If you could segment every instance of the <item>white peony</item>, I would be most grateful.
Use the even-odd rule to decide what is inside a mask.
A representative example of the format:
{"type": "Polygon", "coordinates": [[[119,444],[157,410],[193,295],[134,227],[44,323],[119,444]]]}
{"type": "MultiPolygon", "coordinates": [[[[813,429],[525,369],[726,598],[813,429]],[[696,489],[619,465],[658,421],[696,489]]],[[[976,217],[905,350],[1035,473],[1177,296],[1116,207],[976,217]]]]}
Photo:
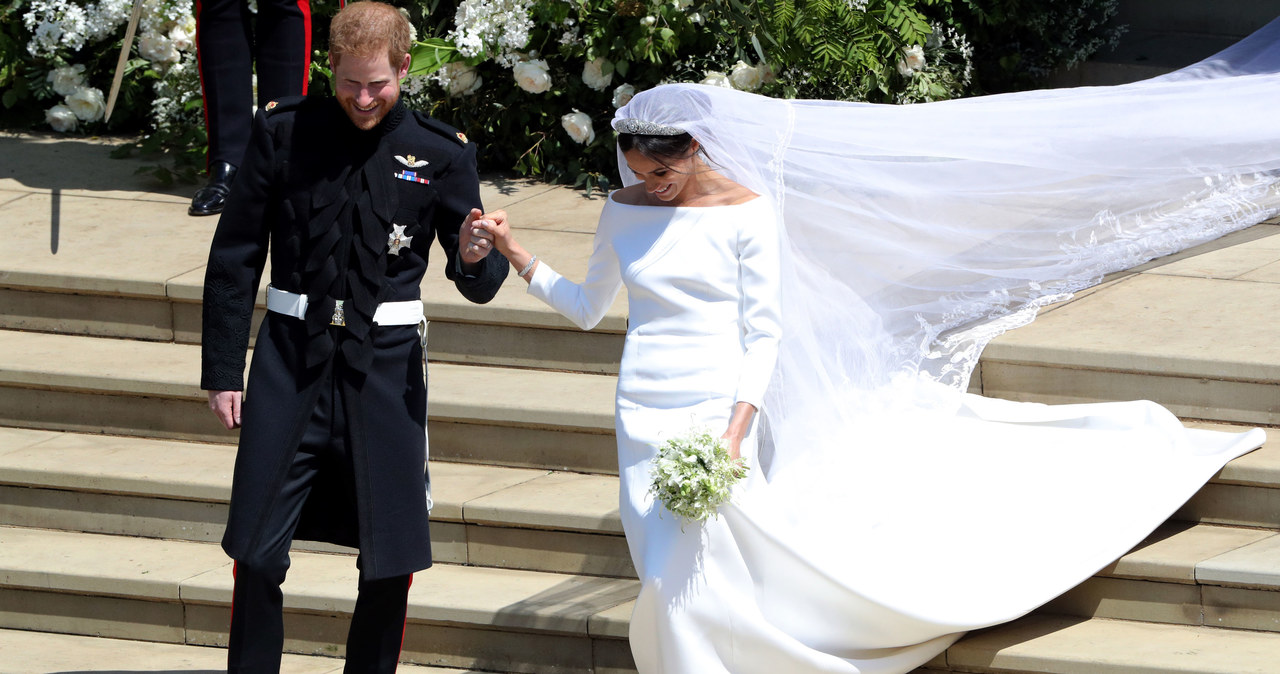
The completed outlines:
{"type": "Polygon", "coordinates": [[[551,89],[552,81],[547,62],[540,59],[523,61],[515,65],[513,69],[513,74],[519,86],[526,91],[532,93],[543,93],[551,89]]]}
{"type": "Polygon", "coordinates": [[[728,77],[733,87],[740,90],[747,91],[753,91],[759,88],[763,82],[764,76],[763,70],[739,60],[733,67],[728,77]]]}
{"type": "Polygon", "coordinates": [[[154,63],[170,63],[180,61],[180,55],[172,40],[163,35],[156,33],[147,33],[140,37],[138,44],[138,52],[146,59],[154,63]]]}
{"type": "Polygon", "coordinates": [[[562,126],[575,142],[586,145],[594,141],[595,135],[591,120],[587,114],[574,109],[572,113],[564,115],[561,119],[562,126]]]}
{"type": "Polygon", "coordinates": [[[483,83],[482,78],[474,68],[462,62],[453,62],[445,65],[442,79],[446,82],[447,89],[449,96],[464,96],[472,94],[479,90],[483,83]]]}
{"type": "Polygon", "coordinates": [[[55,131],[62,132],[70,131],[75,129],[77,125],[77,118],[74,112],[68,106],[61,104],[57,104],[46,111],[45,117],[46,121],[55,131]]]}
{"type": "Polygon", "coordinates": [[[614,64],[601,56],[588,62],[584,66],[582,76],[583,82],[592,89],[598,91],[603,91],[608,88],[613,78],[614,64]]]}
{"type": "Polygon", "coordinates": [[[168,38],[175,49],[179,51],[188,51],[192,49],[194,42],[194,34],[187,31],[184,25],[180,24],[175,26],[169,31],[168,38]]]}
{"type": "Polygon", "coordinates": [[[634,86],[629,84],[623,84],[614,89],[612,103],[615,108],[619,108],[625,105],[634,97],[636,90],[634,86]]]}
{"type": "Polygon", "coordinates": [[[704,79],[699,83],[704,85],[724,87],[725,88],[733,88],[729,79],[724,73],[717,71],[706,71],[704,79]]]}
{"type": "Polygon", "coordinates": [[[85,85],[86,81],[84,74],[85,66],[80,64],[57,68],[49,72],[47,80],[58,95],[65,96],[69,95],[85,85]]]}
{"type": "Polygon", "coordinates": [[[66,105],[80,121],[91,122],[97,121],[103,117],[105,112],[105,103],[102,91],[96,88],[88,87],[83,87],[66,97],[66,105]]]}
{"type": "Polygon", "coordinates": [[[923,47],[919,45],[914,45],[903,50],[904,58],[897,63],[897,70],[904,76],[908,77],[913,76],[915,72],[922,70],[926,65],[923,47]]]}

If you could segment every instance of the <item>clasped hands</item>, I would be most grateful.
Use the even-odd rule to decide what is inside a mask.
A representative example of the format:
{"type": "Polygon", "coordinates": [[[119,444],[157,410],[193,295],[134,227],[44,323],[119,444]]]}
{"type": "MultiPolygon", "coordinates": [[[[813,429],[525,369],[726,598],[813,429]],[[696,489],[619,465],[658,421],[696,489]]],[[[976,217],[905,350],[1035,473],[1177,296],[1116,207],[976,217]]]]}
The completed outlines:
{"type": "Polygon", "coordinates": [[[507,228],[507,214],[502,210],[485,213],[478,209],[472,208],[459,229],[458,247],[463,263],[474,264],[485,258],[497,244],[494,230],[507,228]]]}

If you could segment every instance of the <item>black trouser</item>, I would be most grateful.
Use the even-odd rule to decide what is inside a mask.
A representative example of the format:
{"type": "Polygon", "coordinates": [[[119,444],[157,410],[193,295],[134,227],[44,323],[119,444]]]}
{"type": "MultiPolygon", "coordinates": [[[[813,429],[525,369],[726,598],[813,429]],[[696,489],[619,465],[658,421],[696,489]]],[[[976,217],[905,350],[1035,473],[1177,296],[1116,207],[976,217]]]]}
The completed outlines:
{"type": "MultiPolygon", "coordinates": [[[[282,585],[290,564],[289,549],[308,493],[323,470],[328,478],[341,473],[352,493],[355,489],[343,398],[331,375],[318,384],[321,388],[316,408],[276,500],[262,514],[266,520],[262,535],[250,554],[236,562],[228,659],[228,672],[279,672],[284,638],[282,585]]],[[[359,582],[359,592],[347,640],[346,672],[395,672],[402,643],[411,575],[359,582]]]]}
{"type": "Polygon", "coordinates": [[[245,0],[196,0],[197,50],[209,144],[208,162],[225,161],[237,166],[242,162],[251,130],[253,97],[252,75],[255,56],[257,64],[259,107],[282,96],[306,94],[311,52],[311,14],[309,0],[259,0],[256,21],[245,0]]]}

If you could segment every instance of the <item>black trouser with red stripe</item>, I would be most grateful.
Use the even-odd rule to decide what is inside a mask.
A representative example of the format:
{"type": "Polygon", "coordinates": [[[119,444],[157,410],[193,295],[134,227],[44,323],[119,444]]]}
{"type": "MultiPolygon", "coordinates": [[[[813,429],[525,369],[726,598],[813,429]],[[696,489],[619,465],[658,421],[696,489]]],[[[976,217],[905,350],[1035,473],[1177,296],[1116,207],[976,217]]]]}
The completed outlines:
{"type": "MultiPolygon", "coordinates": [[[[346,440],[345,407],[341,393],[331,377],[320,385],[321,391],[314,414],[300,444],[285,481],[274,502],[264,512],[264,531],[250,556],[236,561],[228,660],[228,672],[278,673],[284,641],[282,584],[290,564],[289,549],[307,496],[320,471],[337,471],[345,477],[354,493],[354,474],[349,444],[346,440]]],[[[395,671],[402,645],[411,575],[361,581],[346,648],[346,672],[379,673],[395,671]]]]}
{"type": "Polygon", "coordinates": [[[259,107],[282,96],[306,94],[311,52],[311,14],[309,0],[259,0],[256,18],[249,10],[246,0],[196,0],[197,33],[196,40],[209,144],[208,162],[224,161],[239,167],[246,150],[252,123],[253,87],[252,78],[255,56],[257,66],[259,107]]]}

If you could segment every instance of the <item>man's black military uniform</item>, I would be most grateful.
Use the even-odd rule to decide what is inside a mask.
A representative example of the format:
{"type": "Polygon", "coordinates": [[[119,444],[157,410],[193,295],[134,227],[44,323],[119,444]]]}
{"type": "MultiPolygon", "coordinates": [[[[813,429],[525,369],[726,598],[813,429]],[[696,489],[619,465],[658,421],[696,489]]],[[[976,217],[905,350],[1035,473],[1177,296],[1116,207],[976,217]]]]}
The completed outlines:
{"type": "Polygon", "coordinates": [[[418,299],[432,239],[438,239],[447,257],[444,273],[471,302],[490,301],[507,275],[508,262],[495,251],[464,274],[458,251],[459,228],[469,211],[480,206],[474,147],[452,128],[396,105],[372,131],[358,130],[333,98],[295,98],[268,104],[257,116],[247,156],[214,236],[205,280],[202,389],[240,390],[254,301],[270,245],[272,287],[307,297],[304,319],[269,311],[259,331],[245,397],[229,519],[222,546],[237,563],[230,658],[233,672],[279,667],[281,584],[287,569],[289,542],[298,537],[360,548],[361,591],[348,644],[348,660],[398,658],[410,574],[430,566],[425,445],[426,398],[419,333],[416,325],[375,325],[372,318],[381,303],[418,299]]]}

